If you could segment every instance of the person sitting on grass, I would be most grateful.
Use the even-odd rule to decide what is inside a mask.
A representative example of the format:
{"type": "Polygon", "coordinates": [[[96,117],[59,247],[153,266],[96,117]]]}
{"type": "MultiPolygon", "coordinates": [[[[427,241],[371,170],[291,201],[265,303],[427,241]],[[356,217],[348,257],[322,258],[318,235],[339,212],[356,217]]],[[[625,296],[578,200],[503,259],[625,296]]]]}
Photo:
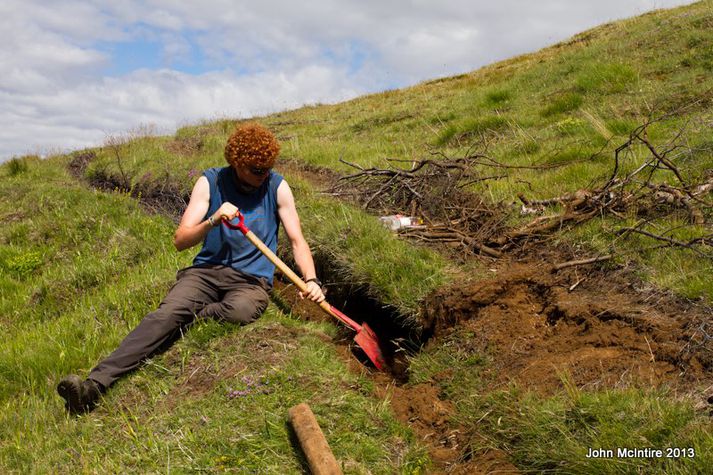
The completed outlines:
{"type": "Polygon", "coordinates": [[[259,318],[268,305],[268,293],[272,286],[274,265],[238,231],[221,225],[223,219],[231,220],[242,213],[248,226],[272,251],[276,253],[279,224],[283,225],[291,245],[295,261],[307,284],[307,291],[299,296],[319,303],[325,299],[320,282],[317,278],[312,254],[301,230],[300,221],[291,189],[282,176],[271,170],[279,154],[279,143],[272,133],[261,125],[252,123],[237,127],[227,142],[224,155],[229,167],[206,169],[194,186],[189,203],[175,232],[174,243],[179,252],[202,242],[202,247],[190,267],[178,271],[175,283],[157,309],[145,316],[136,328],[128,334],[116,350],[98,364],[84,380],[74,374],[64,377],[57,386],[58,393],[66,402],[65,406],[72,415],[87,412],[95,408],[100,397],[115,381],[155,353],[166,348],[180,336],[183,329],[197,318],[211,318],[236,324],[248,324],[259,318]]]}

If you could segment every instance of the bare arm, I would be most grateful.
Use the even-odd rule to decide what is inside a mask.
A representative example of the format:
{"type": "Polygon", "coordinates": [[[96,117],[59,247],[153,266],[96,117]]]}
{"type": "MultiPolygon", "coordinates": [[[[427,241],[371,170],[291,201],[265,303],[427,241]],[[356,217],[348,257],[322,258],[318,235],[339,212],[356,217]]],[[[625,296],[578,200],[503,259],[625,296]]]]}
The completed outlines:
{"type": "MultiPolygon", "coordinates": [[[[210,187],[206,176],[201,176],[197,181],[193,188],[189,202],[174,236],[174,244],[177,250],[181,251],[190,248],[203,241],[210,230],[213,227],[208,219],[204,219],[210,205],[210,187]]],[[[231,219],[237,214],[238,210],[235,206],[230,203],[223,203],[219,209],[211,216],[216,226],[220,225],[222,216],[231,219]]]]}
{"type": "Polygon", "coordinates": [[[182,217],[174,236],[174,244],[177,250],[181,251],[192,247],[203,240],[212,227],[209,221],[203,219],[209,208],[210,201],[210,190],[208,181],[205,176],[201,176],[194,185],[188,205],[182,217]]]}
{"type": "MultiPolygon", "coordinates": [[[[295,261],[304,279],[307,280],[317,277],[313,259],[309,246],[302,233],[300,221],[296,208],[293,194],[287,182],[283,180],[277,190],[277,197],[278,213],[283,226],[290,241],[295,261]]],[[[318,302],[322,302],[325,298],[319,285],[314,282],[307,282],[308,288],[305,297],[318,302]]]]}

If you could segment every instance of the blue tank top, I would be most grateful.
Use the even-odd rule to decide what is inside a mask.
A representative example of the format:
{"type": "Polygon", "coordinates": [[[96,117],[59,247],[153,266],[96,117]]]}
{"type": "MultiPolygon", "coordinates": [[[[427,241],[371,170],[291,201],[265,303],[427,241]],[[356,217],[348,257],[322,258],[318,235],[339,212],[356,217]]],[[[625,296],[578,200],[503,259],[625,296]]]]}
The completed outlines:
{"type": "MultiPolygon", "coordinates": [[[[245,217],[245,225],[274,252],[276,252],[280,219],[277,210],[277,188],[283,180],[282,176],[272,171],[256,192],[250,194],[240,193],[237,188],[235,172],[231,167],[206,169],[203,173],[210,185],[210,206],[204,219],[216,212],[223,202],[229,202],[235,205],[245,217]]],[[[233,230],[222,224],[211,229],[206,236],[201,250],[194,259],[193,265],[210,264],[225,265],[247,274],[264,279],[272,286],[275,266],[238,230],[233,230]]]]}

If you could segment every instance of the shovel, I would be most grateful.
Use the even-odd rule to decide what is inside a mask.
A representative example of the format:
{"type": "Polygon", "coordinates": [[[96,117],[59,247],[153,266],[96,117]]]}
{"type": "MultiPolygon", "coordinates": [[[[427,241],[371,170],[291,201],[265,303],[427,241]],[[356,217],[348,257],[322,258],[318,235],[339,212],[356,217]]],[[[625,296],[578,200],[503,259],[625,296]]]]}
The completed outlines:
{"type": "MultiPolygon", "coordinates": [[[[319,305],[325,312],[338,320],[356,332],[354,340],[357,345],[361,348],[377,369],[381,370],[385,370],[385,361],[381,351],[378,339],[373,330],[365,323],[360,325],[351,319],[324,300],[319,305]]],[[[297,286],[300,291],[306,292],[307,286],[305,282],[294,272],[274,253],[251,231],[246,227],[243,214],[238,212],[239,223],[235,225],[230,222],[231,221],[223,217],[223,222],[227,227],[238,230],[270,260],[282,273],[288,277],[293,284],[297,286]]]]}

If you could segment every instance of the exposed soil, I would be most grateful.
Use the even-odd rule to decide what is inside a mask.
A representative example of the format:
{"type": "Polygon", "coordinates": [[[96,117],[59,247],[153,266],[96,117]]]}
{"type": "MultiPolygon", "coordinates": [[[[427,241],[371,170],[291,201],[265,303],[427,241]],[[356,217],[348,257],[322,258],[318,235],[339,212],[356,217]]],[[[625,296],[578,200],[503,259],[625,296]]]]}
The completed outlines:
{"type": "Polygon", "coordinates": [[[440,290],[429,298],[425,306],[425,315],[436,336],[454,332],[471,334],[472,338],[459,340],[466,350],[497,355],[489,367],[493,387],[515,382],[546,395],[562,388],[562,378],[566,375],[576,386],[590,389],[618,387],[633,385],[678,387],[709,380],[713,361],[713,353],[699,329],[711,321],[710,309],[676,301],[672,296],[636,288],[639,283],[622,274],[592,271],[586,274],[576,271],[553,273],[548,263],[530,262],[503,264],[491,279],[440,290]]]}
{"type": "Polygon", "coordinates": [[[391,406],[397,418],[410,426],[419,437],[429,446],[430,454],[436,470],[454,474],[503,473],[519,473],[518,469],[507,460],[507,456],[503,451],[491,449],[475,456],[469,455],[464,451],[468,445],[468,430],[453,423],[450,418],[454,410],[449,401],[440,399],[438,386],[431,384],[420,384],[409,386],[390,386],[382,383],[377,388],[377,395],[384,397],[390,395],[391,406]]]}

